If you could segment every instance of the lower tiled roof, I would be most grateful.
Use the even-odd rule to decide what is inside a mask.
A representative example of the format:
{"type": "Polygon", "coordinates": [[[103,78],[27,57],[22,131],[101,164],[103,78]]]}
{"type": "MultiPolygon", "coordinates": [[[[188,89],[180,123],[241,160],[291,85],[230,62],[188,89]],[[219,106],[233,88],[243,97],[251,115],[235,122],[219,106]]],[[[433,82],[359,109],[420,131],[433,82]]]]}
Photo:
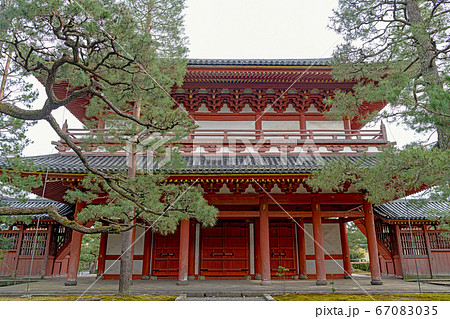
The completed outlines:
{"type": "MultiPolygon", "coordinates": [[[[271,173],[282,174],[293,174],[310,173],[321,168],[332,161],[345,155],[287,155],[283,156],[277,155],[241,155],[233,156],[229,155],[221,156],[212,155],[184,156],[186,164],[180,171],[175,172],[163,167],[161,169],[169,173],[192,174],[265,174],[271,173]]],[[[57,154],[25,157],[35,163],[39,168],[39,172],[60,173],[65,173],[84,174],[88,172],[76,154],[57,154]]],[[[106,173],[112,173],[126,170],[127,166],[127,156],[124,154],[107,155],[103,154],[91,154],[86,156],[90,164],[94,167],[106,173]]],[[[138,170],[147,170],[147,157],[143,155],[137,157],[137,164],[138,170]]],[[[373,165],[375,162],[375,156],[368,156],[366,160],[366,165],[373,165]]],[[[350,160],[355,161],[361,158],[361,155],[346,155],[350,160]]],[[[0,160],[0,168],[8,168],[7,164],[4,160],[0,160]]]]}
{"type": "MultiPolygon", "coordinates": [[[[21,208],[37,208],[50,206],[52,205],[58,207],[58,213],[62,216],[68,217],[73,215],[75,211],[75,205],[71,205],[65,204],[47,199],[30,199],[22,200],[11,198],[4,198],[6,197],[0,199],[0,206],[14,207],[21,208]]],[[[46,214],[39,214],[34,216],[34,218],[45,219],[49,219],[49,216],[46,214]]]]}
{"type": "Polygon", "coordinates": [[[428,200],[406,199],[400,199],[395,201],[390,202],[374,207],[374,212],[387,219],[402,220],[410,219],[417,220],[438,219],[442,216],[450,213],[450,207],[449,203],[428,200]]]}

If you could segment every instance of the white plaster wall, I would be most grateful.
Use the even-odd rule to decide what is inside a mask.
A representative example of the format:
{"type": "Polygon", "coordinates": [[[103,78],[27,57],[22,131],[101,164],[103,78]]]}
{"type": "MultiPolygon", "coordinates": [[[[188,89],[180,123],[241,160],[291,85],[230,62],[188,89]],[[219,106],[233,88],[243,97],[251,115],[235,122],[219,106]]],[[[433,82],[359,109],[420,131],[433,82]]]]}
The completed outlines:
{"type": "Polygon", "coordinates": [[[315,260],[307,260],[306,262],[307,274],[316,274],[315,264],[315,260]]]}
{"type": "MultiPolygon", "coordinates": [[[[341,242],[340,237],[339,224],[337,223],[330,224],[322,223],[323,237],[324,248],[328,254],[342,254],[341,242]]],[[[305,243],[306,255],[314,255],[315,253],[314,247],[314,243],[313,239],[306,234],[309,233],[312,237],[314,236],[312,224],[310,223],[304,223],[305,235],[305,243]]]]}
{"type": "Polygon", "coordinates": [[[119,274],[120,272],[120,261],[110,260],[106,260],[105,263],[105,274],[119,274]]]}
{"type": "MultiPolygon", "coordinates": [[[[108,234],[108,237],[106,253],[108,255],[120,255],[121,253],[121,241],[122,235],[120,234],[108,234]]],[[[144,229],[140,227],[137,227],[136,230],[135,238],[134,255],[143,255],[144,249],[144,229]]]]}
{"type": "Polygon", "coordinates": [[[134,251],[134,255],[143,255],[144,251],[144,239],[145,235],[144,233],[144,229],[140,227],[136,227],[135,240],[134,251]]]}
{"type": "Polygon", "coordinates": [[[305,239],[305,243],[306,255],[311,255],[315,254],[314,246],[314,242],[312,238],[310,238],[314,236],[313,232],[313,228],[311,223],[306,223],[304,224],[305,236],[304,234],[305,239]]]}
{"type": "Polygon", "coordinates": [[[344,272],[343,267],[343,263],[342,259],[338,259],[340,260],[325,260],[325,264],[326,274],[343,274],[344,272]]]}
{"type": "Polygon", "coordinates": [[[121,234],[108,234],[108,238],[107,245],[106,254],[109,255],[120,255],[121,253],[121,234]]]}
{"type": "Polygon", "coordinates": [[[344,122],[342,121],[306,121],[306,129],[311,130],[344,130],[344,122]]]}
{"type": "Polygon", "coordinates": [[[201,129],[214,130],[224,130],[228,129],[241,130],[254,130],[254,122],[252,121],[197,121],[200,131],[201,129]]]}
{"type": "Polygon", "coordinates": [[[327,224],[323,223],[322,226],[323,230],[323,234],[324,248],[327,252],[327,253],[332,255],[335,254],[342,254],[341,241],[340,235],[339,224],[337,223],[327,224]]]}
{"type": "Polygon", "coordinates": [[[298,130],[300,129],[300,125],[299,121],[262,121],[262,129],[265,130],[274,130],[278,131],[293,130],[298,130]]]}
{"type": "Polygon", "coordinates": [[[138,274],[138,275],[142,274],[143,262],[143,260],[134,260],[133,263],[133,274],[138,274]]]}

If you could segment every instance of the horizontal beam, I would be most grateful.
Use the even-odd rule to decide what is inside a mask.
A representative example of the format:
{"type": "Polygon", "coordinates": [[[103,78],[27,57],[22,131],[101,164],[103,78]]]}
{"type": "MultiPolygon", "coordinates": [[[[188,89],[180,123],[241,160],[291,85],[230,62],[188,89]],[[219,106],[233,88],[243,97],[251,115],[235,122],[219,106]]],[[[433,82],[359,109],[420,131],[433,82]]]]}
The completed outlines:
{"type": "Polygon", "coordinates": [[[311,200],[313,197],[317,198],[320,204],[337,204],[360,205],[363,201],[363,194],[355,193],[353,194],[272,194],[268,195],[260,194],[204,194],[204,198],[212,205],[258,205],[260,197],[267,197],[269,200],[269,204],[311,204],[311,200]]]}

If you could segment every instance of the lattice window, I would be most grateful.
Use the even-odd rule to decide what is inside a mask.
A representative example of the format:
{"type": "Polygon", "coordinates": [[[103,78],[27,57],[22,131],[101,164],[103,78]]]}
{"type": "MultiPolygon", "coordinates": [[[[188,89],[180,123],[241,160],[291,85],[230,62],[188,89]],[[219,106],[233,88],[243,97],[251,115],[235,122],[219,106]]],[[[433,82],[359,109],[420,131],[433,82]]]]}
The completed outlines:
{"type": "MultiPolygon", "coordinates": [[[[25,232],[23,236],[22,245],[20,252],[20,255],[26,256],[30,256],[33,254],[33,250],[34,242],[36,234],[33,232],[34,233],[25,232]]],[[[43,256],[45,253],[46,246],[47,240],[47,233],[38,233],[36,242],[35,247],[35,251],[34,255],[37,256],[43,256]]]]}
{"type": "Polygon", "coordinates": [[[62,247],[67,242],[71,239],[72,234],[72,230],[71,229],[60,226],[58,229],[56,251],[59,251],[62,247]]]}
{"type": "Polygon", "coordinates": [[[433,249],[450,249],[450,233],[446,232],[436,232],[430,231],[429,234],[430,248],[433,249]]]}
{"type": "Polygon", "coordinates": [[[403,254],[407,256],[418,255],[427,255],[427,252],[425,238],[423,233],[419,232],[413,232],[412,235],[412,239],[410,233],[405,231],[400,233],[403,251],[403,254]]]}
{"type": "Polygon", "coordinates": [[[14,233],[11,232],[7,233],[0,233],[0,237],[2,238],[1,243],[5,247],[0,247],[6,250],[16,250],[17,248],[18,239],[19,235],[18,233],[14,233]]]}
{"type": "Polygon", "coordinates": [[[378,239],[380,239],[388,250],[391,251],[391,242],[390,231],[389,226],[381,223],[376,223],[375,226],[376,232],[378,239]]]}

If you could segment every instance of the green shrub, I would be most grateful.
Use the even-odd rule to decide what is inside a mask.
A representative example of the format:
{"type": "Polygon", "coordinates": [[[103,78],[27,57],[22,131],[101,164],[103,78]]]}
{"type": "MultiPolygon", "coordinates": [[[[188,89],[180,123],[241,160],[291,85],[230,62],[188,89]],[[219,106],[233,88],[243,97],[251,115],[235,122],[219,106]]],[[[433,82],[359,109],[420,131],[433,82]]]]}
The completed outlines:
{"type": "Polygon", "coordinates": [[[354,269],[359,269],[365,271],[370,271],[370,263],[368,262],[352,262],[351,264],[354,269]]]}

